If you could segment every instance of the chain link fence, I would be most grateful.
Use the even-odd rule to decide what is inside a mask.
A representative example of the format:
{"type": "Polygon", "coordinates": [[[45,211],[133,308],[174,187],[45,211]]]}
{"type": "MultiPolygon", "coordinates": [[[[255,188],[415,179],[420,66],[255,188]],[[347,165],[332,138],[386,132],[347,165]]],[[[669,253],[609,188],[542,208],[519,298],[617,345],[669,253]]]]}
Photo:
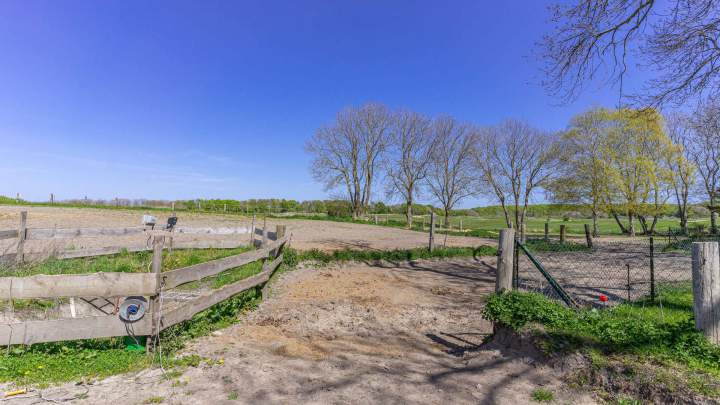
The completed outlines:
{"type": "Polygon", "coordinates": [[[654,299],[664,286],[688,283],[692,281],[691,246],[696,239],[688,237],[654,236],[655,237],[613,238],[600,238],[593,240],[574,238],[562,240],[553,237],[528,239],[523,243],[517,242],[515,270],[515,282],[518,289],[542,293],[549,297],[567,302],[569,297],[572,305],[587,306],[605,306],[627,301],[634,301],[644,298],[654,299]]]}

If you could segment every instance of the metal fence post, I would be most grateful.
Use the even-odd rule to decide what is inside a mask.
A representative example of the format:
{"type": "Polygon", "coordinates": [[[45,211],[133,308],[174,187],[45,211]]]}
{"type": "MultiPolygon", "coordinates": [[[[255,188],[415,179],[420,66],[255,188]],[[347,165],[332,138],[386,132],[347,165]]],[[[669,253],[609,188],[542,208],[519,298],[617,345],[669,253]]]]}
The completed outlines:
{"type": "Polygon", "coordinates": [[[630,301],[631,299],[631,283],[630,264],[628,263],[626,263],[627,273],[627,301],[630,301]]]}
{"type": "Polygon", "coordinates": [[[649,239],[650,261],[650,296],[652,301],[655,301],[656,297],[655,273],[654,258],[654,239],[651,235],[649,239]]]}
{"type": "Polygon", "coordinates": [[[593,248],[592,233],[591,235],[590,229],[590,225],[588,224],[584,224],[584,228],[586,239],[586,243],[588,248],[591,249],[593,248]]]}

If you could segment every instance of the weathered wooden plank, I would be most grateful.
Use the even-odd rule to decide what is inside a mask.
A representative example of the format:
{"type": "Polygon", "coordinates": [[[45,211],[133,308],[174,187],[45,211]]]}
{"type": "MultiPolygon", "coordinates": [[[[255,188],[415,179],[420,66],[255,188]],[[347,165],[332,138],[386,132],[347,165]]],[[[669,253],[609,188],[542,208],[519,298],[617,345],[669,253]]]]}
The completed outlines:
{"type": "MultiPolygon", "coordinates": [[[[67,250],[59,252],[42,252],[26,253],[25,258],[30,261],[35,261],[44,260],[51,257],[62,259],[102,256],[107,255],[117,254],[124,251],[131,252],[149,251],[150,249],[145,246],[125,247],[119,247],[108,247],[85,249],[71,250],[67,250]]],[[[235,241],[190,241],[188,242],[175,242],[173,246],[176,249],[205,249],[209,248],[220,249],[231,249],[246,245],[235,241]]]]}
{"type": "Polygon", "coordinates": [[[196,314],[210,307],[244,291],[267,282],[271,273],[270,271],[264,271],[256,275],[244,279],[216,290],[207,293],[180,307],[163,314],[161,321],[161,330],[191,318],[196,314]]]}
{"type": "Polygon", "coordinates": [[[279,267],[282,262],[283,258],[283,254],[281,254],[271,262],[266,262],[263,266],[263,272],[267,272],[266,271],[270,272],[270,276],[272,276],[272,273],[279,267]]]}
{"type": "Polygon", "coordinates": [[[4,230],[0,231],[0,240],[7,239],[18,238],[18,230],[4,230]]]}
{"type": "Polygon", "coordinates": [[[12,254],[8,254],[0,256],[0,264],[8,264],[15,263],[16,258],[16,254],[14,253],[10,253],[12,254]]]}
{"type": "Polygon", "coordinates": [[[257,261],[267,256],[269,252],[265,249],[247,252],[237,255],[211,261],[162,273],[162,277],[164,284],[164,288],[172,288],[207,277],[215,275],[223,271],[257,261]]]}
{"type": "Polygon", "coordinates": [[[40,275],[24,277],[0,277],[0,299],[19,299],[65,297],[89,296],[100,297],[110,297],[134,295],[149,295],[155,292],[157,284],[155,275],[146,273],[109,273],[50,275],[40,275]]]}
{"type": "Polygon", "coordinates": [[[692,266],[695,326],[714,344],[720,344],[720,302],[718,298],[720,294],[720,247],[718,242],[693,242],[692,247],[692,266]]]}
{"type": "Polygon", "coordinates": [[[144,246],[138,247],[106,247],[89,249],[73,250],[66,250],[53,255],[59,259],[64,259],[99,256],[117,254],[125,251],[130,252],[138,252],[152,250],[144,246]]]}
{"type": "Polygon", "coordinates": [[[176,233],[185,234],[201,234],[220,235],[224,235],[247,234],[251,231],[246,227],[225,227],[215,228],[207,227],[203,228],[183,227],[176,227],[175,230],[176,233]]]}
{"type": "Polygon", "coordinates": [[[30,240],[55,239],[85,237],[110,236],[121,236],[139,234],[144,233],[150,230],[150,228],[144,227],[129,227],[125,228],[84,228],[64,229],[60,228],[56,229],[51,228],[45,229],[39,228],[27,230],[27,239],[30,240]]]}
{"type": "Polygon", "coordinates": [[[166,272],[162,274],[164,288],[172,288],[187,283],[199,280],[203,278],[215,275],[225,270],[241,266],[261,259],[268,256],[271,251],[280,247],[286,243],[287,238],[283,238],[262,249],[241,253],[241,254],[178,269],[166,272]]]}
{"type": "MultiPolygon", "coordinates": [[[[28,321],[20,323],[0,325],[0,345],[17,344],[30,344],[48,342],[120,336],[127,336],[126,324],[115,315],[105,316],[74,318],[66,318],[54,320],[36,321],[28,321]]],[[[142,319],[129,325],[135,335],[146,335],[150,333],[150,318],[146,316],[142,319]]]]}
{"type": "Polygon", "coordinates": [[[246,244],[238,241],[218,240],[204,240],[200,241],[175,241],[173,247],[177,249],[200,248],[206,248],[227,249],[234,248],[242,246],[246,246],[246,244]]]}

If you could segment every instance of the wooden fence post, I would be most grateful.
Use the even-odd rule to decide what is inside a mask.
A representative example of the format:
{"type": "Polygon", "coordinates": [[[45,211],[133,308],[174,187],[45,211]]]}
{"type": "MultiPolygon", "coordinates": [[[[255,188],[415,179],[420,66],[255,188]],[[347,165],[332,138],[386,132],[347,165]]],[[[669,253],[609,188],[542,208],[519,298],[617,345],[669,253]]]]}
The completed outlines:
{"type": "Polygon", "coordinates": [[[548,242],[549,240],[549,222],[546,221],[544,225],[544,238],[545,242],[548,242]]]}
{"type": "Polygon", "coordinates": [[[584,228],[586,240],[587,247],[591,249],[593,248],[592,234],[591,233],[589,224],[584,224],[584,228]]]}
{"type": "Polygon", "coordinates": [[[434,212],[431,212],[430,216],[430,220],[429,241],[429,250],[431,253],[434,249],[434,242],[435,222],[435,216],[434,212]]]}
{"type": "Polygon", "coordinates": [[[267,235],[268,237],[267,230],[267,216],[264,216],[263,223],[263,227],[262,242],[261,247],[265,247],[267,243],[267,235]]]}
{"type": "Polygon", "coordinates": [[[254,248],[255,236],[255,214],[253,214],[252,219],[252,221],[250,229],[250,239],[249,243],[251,248],[254,248]]]}
{"type": "Polygon", "coordinates": [[[692,267],[695,325],[713,344],[720,344],[720,301],[716,298],[720,297],[720,251],[718,242],[693,242],[692,247],[692,267]]]}
{"type": "Polygon", "coordinates": [[[284,225],[276,225],[276,240],[278,240],[285,236],[286,230],[286,226],[284,225]]]}
{"type": "Polygon", "coordinates": [[[158,235],[153,238],[152,272],[156,277],[156,294],[150,297],[149,308],[152,317],[151,334],[146,344],[146,349],[148,352],[153,351],[161,329],[160,320],[161,313],[160,302],[160,295],[162,292],[161,279],[161,275],[163,254],[164,236],[158,235]]]}
{"type": "Polygon", "coordinates": [[[513,284],[513,273],[515,234],[515,230],[511,228],[500,230],[498,252],[496,282],[495,292],[500,293],[504,291],[511,291],[513,284]]]}
{"type": "Polygon", "coordinates": [[[15,260],[17,264],[18,263],[24,263],[24,246],[26,238],[27,232],[27,211],[20,211],[20,224],[18,230],[18,240],[15,260]]]}
{"type": "Polygon", "coordinates": [[[560,243],[564,243],[565,241],[566,224],[561,224],[560,227],[560,243]]]}

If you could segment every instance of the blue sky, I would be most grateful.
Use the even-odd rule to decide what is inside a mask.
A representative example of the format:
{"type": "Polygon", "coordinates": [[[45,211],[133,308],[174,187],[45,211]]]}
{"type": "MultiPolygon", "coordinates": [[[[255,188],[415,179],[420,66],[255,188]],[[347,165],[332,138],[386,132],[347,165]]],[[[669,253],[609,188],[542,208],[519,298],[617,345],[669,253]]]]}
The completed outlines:
{"type": "MultiPolygon", "coordinates": [[[[512,117],[526,120],[545,130],[563,129],[572,115],[590,107],[617,103],[617,89],[592,86],[575,103],[561,106],[538,85],[541,77],[533,46],[548,29],[546,5],[539,1],[492,2],[488,1],[431,2],[411,1],[191,2],[171,1],[10,1],[0,3],[0,194],[44,201],[52,191],[59,198],[228,198],[271,198],[319,199],[328,196],[310,177],[303,145],[317,127],[332,121],[336,112],[346,106],[375,101],[432,115],[447,114],[485,126],[512,117]]],[[[483,203],[481,199],[466,201],[465,207],[483,203]]]]}

